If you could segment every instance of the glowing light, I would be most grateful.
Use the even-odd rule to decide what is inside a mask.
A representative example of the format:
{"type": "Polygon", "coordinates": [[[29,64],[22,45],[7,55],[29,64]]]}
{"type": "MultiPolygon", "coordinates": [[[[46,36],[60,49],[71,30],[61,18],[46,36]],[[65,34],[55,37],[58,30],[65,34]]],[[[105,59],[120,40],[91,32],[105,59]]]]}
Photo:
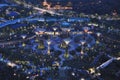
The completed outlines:
{"type": "Polygon", "coordinates": [[[99,33],[96,33],[99,38],[101,34],[102,33],[97,32],[99,33]]]}
{"type": "Polygon", "coordinates": [[[16,64],[9,62],[6,64],[11,67],[15,67],[16,65],[16,64]]]}
{"type": "Polygon", "coordinates": [[[89,70],[91,74],[94,73],[95,73],[95,69],[94,68],[90,68],[89,70]]]}
{"type": "Polygon", "coordinates": [[[85,43],[85,41],[81,41],[81,44],[84,45],[85,43]]]}
{"type": "Polygon", "coordinates": [[[51,41],[49,40],[47,42],[49,46],[51,43],[51,41]]]}
{"type": "Polygon", "coordinates": [[[75,76],[75,74],[76,73],[72,72],[72,75],[75,76]]]}
{"type": "Polygon", "coordinates": [[[82,49],[80,53],[83,54],[84,54],[83,50],[82,49]]]}
{"type": "Polygon", "coordinates": [[[65,43],[68,45],[69,44],[71,40],[69,39],[64,39],[65,43]]]}
{"type": "Polygon", "coordinates": [[[82,80],[86,80],[83,78],[79,79],[82,80]]]}
{"type": "Polygon", "coordinates": [[[12,74],[15,76],[16,76],[16,73],[12,74]]]}
{"type": "Polygon", "coordinates": [[[25,77],[28,79],[29,77],[30,76],[25,77]]]}
{"type": "Polygon", "coordinates": [[[56,31],[58,29],[55,27],[53,27],[53,30],[56,31]]]}
{"type": "Polygon", "coordinates": [[[28,36],[25,35],[20,36],[24,39],[28,36]]]}

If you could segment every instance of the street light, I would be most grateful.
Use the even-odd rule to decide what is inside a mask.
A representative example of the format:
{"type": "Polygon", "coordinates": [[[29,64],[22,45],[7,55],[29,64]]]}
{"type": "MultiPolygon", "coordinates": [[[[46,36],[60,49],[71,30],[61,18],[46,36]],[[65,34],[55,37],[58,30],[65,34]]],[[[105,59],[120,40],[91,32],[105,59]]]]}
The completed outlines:
{"type": "Polygon", "coordinates": [[[69,44],[71,40],[68,38],[69,39],[64,39],[64,41],[66,44],[67,46],[69,44]]]}
{"type": "Polygon", "coordinates": [[[21,36],[24,40],[27,36],[28,35],[21,35],[21,36]]]}
{"type": "Polygon", "coordinates": [[[83,41],[81,41],[81,48],[82,48],[80,53],[83,54],[84,54],[83,50],[85,42],[86,43],[83,39],[83,41]]]}
{"type": "Polygon", "coordinates": [[[57,27],[53,27],[53,30],[56,31],[57,29],[57,27]]]}
{"type": "MultiPolygon", "coordinates": [[[[27,36],[28,35],[21,35],[21,36],[24,40],[27,36]]],[[[23,45],[23,47],[27,45],[23,42],[22,47],[23,45]]]]}
{"type": "Polygon", "coordinates": [[[101,33],[97,32],[99,33],[96,33],[98,37],[98,41],[97,39],[96,43],[99,44],[99,39],[100,41],[99,37],[101,36],[101,33]]]}
{"type": "Polygon", "coordinates": [[[67,31],[68,37],[69,35],[70,30],[71,32],[71,28],[68,28],[67,31]]]}
{"type": "Polygon", "coordinates": [[[55,36],[55,32],[57,29],[57,27],[53,27],[54,32],[54,36],[55,36]]]}
{"type": "Polygon", "coordinates": [[[67,45],[66,49],[66,53],[67,55],[68,47],[68,46],[71,40],[68,38],[66,39],[64,39],[64,41],[66,44],[67,45]]]}
{"type": "Polygon", "coordinates": [[[82,42],[81,40],[81,44],[84,45],[85,43],[84,39],[82,42]]]}
{"type": "Polygon", "coordinates": [[[101,34],[102,33],[97,32],[99,33],[96,33],[99,38],[101,34]]]}
{"type": "Polygon", "coordinates": [[[47,41],[48,47],[48,52],[46,53],[50,54],[50,47],[51,41],[49,40],[47,41]]]}
{"type": "Polygon", "coordinates": [[[83,50],[82,49],[80,53],[83,54],[84,54],[83,50]]]}

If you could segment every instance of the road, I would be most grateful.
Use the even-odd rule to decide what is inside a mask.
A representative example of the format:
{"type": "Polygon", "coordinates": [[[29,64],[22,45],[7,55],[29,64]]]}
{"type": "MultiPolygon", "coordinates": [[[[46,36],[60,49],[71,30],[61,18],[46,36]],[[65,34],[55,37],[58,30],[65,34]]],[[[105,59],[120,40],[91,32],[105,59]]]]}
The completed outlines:
{"type": "Polygon", "coordinates": [[[113,60],[120,60],[120,57],[116,57],[118,58],[110,56],[112,58],[103,63],[95,69],[99,69],[107,67],[111,62],[112,64],[113,60]]]}
{"type": "Polygon", "coordinates": [[[41,8],[33,6],[33,5],[26,4],[26,3],[15,0],[13,1],[16,2],[18,4],[23,4],[25,8],[26,7],[31,7],[35,10],[36,10],[43,12],[47,12],[51,14],[59,15],[63,15],[62,14],[55,12],[54,11],[41,8]]]}

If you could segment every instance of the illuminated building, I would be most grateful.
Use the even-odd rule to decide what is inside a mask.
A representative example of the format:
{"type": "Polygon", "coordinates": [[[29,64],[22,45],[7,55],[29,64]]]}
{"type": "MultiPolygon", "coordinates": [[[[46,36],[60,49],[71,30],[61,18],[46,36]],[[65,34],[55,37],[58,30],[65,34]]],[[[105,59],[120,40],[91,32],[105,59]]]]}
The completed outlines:
{"type": "Polygon", "coordinates": [[[74,8],[71,7],[72,3],[70,2],[68,2],[67,6],[62,6],[59,4],[54,5],[56,6],[51,7],[51,3],[50,5],[46,0],[44,0],[42,5],[48,9],[55,10],[69,10],[74,8]]]}
{"type": "Polygon", "coordinates": [[[43,2],[43,6],[47,8],[48,9],[50,9],[51,5],[45,0],[43,2]]]}

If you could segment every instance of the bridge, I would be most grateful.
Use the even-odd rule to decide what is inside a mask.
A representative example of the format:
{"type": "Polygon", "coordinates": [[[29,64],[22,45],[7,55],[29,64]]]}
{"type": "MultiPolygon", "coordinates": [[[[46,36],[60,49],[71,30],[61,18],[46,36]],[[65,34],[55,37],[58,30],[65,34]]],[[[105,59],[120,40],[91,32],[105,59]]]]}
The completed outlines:
{"type": "Polygon", "coordinates": [[[95,69],[102,69],[106,67],[114,61],[112,60],[120,60],[120,57],[116,57],[118,58],[114,57],[110,56],[113,57],[107,61],[103,63],[95,69]]]}

